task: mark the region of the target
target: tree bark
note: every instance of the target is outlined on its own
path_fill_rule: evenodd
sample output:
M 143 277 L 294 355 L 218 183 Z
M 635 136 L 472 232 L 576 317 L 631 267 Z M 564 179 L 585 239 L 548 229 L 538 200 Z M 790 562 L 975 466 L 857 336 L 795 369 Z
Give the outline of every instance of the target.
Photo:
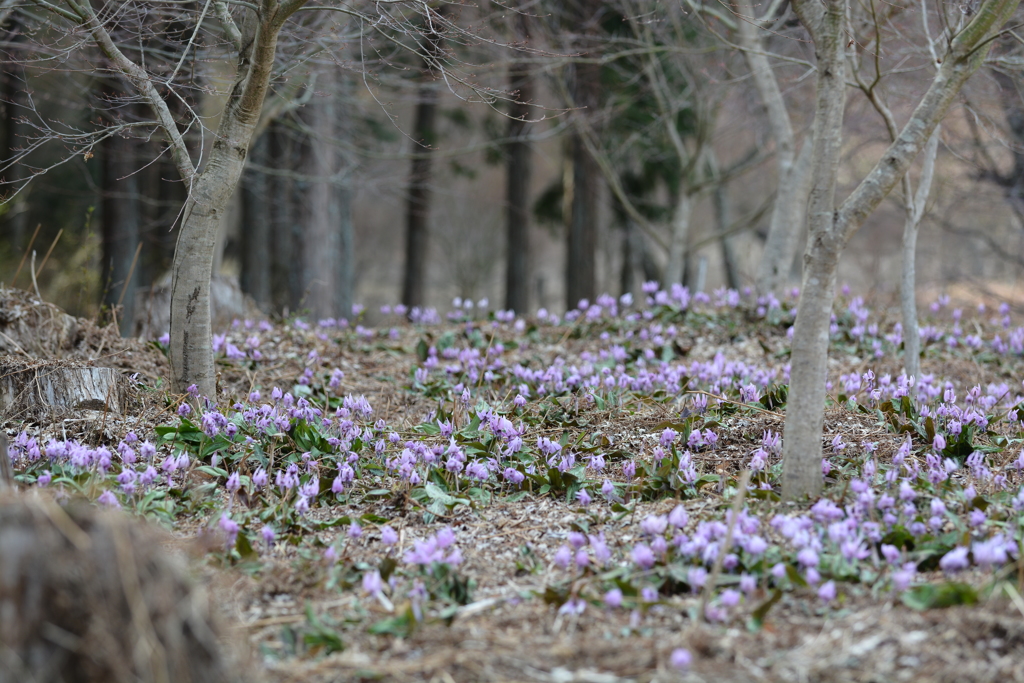
M 528 103 L 533 99 L 533 83 L 529 65 L 518 62 L 511 64 L 509 71 L 510 90 L 514 98 L 509 107 L 507 158 L 506 167 L 506 290 L 505 308 L 525 315 L 529 309 L 530 269 L 530 243 L 529 239 L 530 189 L 532 170 L 532 147 L 526 139 L 528 125 L 526 121 L 530 114 Z M 528 40 L 529 35 L 526 16 L 520 13 L 514 20 L 516 27 L 516 38 L 520 41 Z

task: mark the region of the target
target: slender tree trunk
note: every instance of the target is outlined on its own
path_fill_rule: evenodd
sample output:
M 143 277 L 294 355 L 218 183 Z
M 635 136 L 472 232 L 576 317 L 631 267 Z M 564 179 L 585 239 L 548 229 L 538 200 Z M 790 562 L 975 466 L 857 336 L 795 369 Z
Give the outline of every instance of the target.
M 918 323 L 916 296 L 916 245 L 920 225 L 931 188 L 941 128 L 936 127 L 924 151 L 922 171 L 916 195 L 911 193 L 911 188 L 908 176 L 904 175 L 904 189 L 907 214 L 903 233 L 902 246 L 901 302 L 903 322 L 904 350 L 904 366 L 907 377 L 921 378 L 920 361 L 921 344 Z
M 757 273 L 757 289 L 763 293 L 778 291 L 784 286 L 795 254 L 797 238 L 803 226 L 805 207 L 809 190 L 811 140 L 805 140 L 799 158 L 796 153 L 796 139 L 782 93 L 766 53 L 751 0 L 738 0 L 737 12 L 741 18 L 737 23 L 738 38 L 757 90 L 767 111 L 769 122 L 776 145 L 777 192 L 764 249 Z
M 682 283 L 686 274 L 687 253 L 690 234 L 690 226 L 692 211 L 692 198 L 686 187 L 679 187 L 672 218 L 672 232 L 665 274 L 666 285 Z
M 530 189 L 532 170 L 532 147 L 526 139 L 528 125 L 526 121 L 530 113 L 527 103 L 532 102 L 533 88 L 532 76 L 528 64 L 512 63 L 509 70 L 510 90 L 516 98 L 509 106 L 508 136 L 511 141 L 507 146 L 506 183 L 506 260 L 506 308 L 524 314 L 529 310 L 530 264 L 529 218 L 530 214 Z M 528 37 L 528 29 L 525 15 L 521 14 L 515 18 L 517 39 L 525 41 Z
M 270 212 L 273 252 L 271 258 L 272 308 L 277 311 L 288 310 L 294 312 L 299 302 L 295 294 L 294 280 L 295 262 L 299 247 L 296 243 L 292 229 L 298 222 L 298 216 L 294 215 L 295 203 L 293 199 L 296 193 L 294 178 L 286 173 L 295 167 L 294 142 L 291 131 L 280 121 L 275 120 L 269 124 L 267 132 L 271 167 L 280 173 L 268 174 L 266 179 L 268 196 L 277 199 L 271 203 Z
M 26 142 L 26 125 L 19 120 L 25 113 L 24 108 L 27 86 L 23 67 L 18 61 L 17 43 L 22 39 L 17 18 L 11 18 L 4 28 L 10 44 L 7 50 L 7 61 L 0 68 L 0 156 L 0 161 L 11 159 Z M 10 245 L 16 252 L 25 248 L 28 236 L 28 199 L 31 189 L 30 185 L 4 207 L 4 213 L 0 218 L 0 228 L 8 237 Z M 0 193 L 6 195 L 19 186 L 24 174 L 24 164 L 13 165 L 4 171 L 1 179 L 7 184 L 0 189 Z
M 779 164 L 779 182 L 768 230 L 768 234 L 758 271 L 758 292 L 779 292 L 785 287 L 798 249 L 799 239 L 805 225 L 807 202 L 812 180 L 811 176 L 813 141 L 812 137 L 808 136 L 794 162 L 788 165 Z
M 101 215 L 103 303 L 112 309 L 120 303 L 123 308 L 117 315 L 122 334 L 130 334 L 134 316 L 135 288 L 137 280 L 138 267 L 133 268 L 133 262 L 140 239 L 141 213 L 138 144 L 133 138 L 115 134 L 103 141 L 100 153 L 102 157 L 102 211 Z
M 335 130 L 338 118 L 338 108 L 336 100 L 337 74 L 335 69 L 329 67 L 318 74 L 317 86 L 328 94 L 316 100 L 306 107 L 307 125 L 311 133 L 309 150 L 310 162 L 305 168 L 315 177 L 310 184 L 308 196 L 310 218 L 302 238 L 306 304 L 315 318 L 337 317 L 340 313 L 337 297 L 338 291 L 336 273 L 337 261 L 341 251 L 338 229 L 340 222 L 339 206 L 337 201 L 335 175 L 338 169 L 338 156 Z
M 981 66 L 988 52 L 992 37 L 1016 10 L 1020 0 L 983 0 L 969 24 L 953 38 L 932 82 L 901 132 L 849 197 L 836 210 L 834 200 L 841 142 L 845 81 L 844 47 L 847 39 L 843 26 L 847 7 L 843 0 L 802 0 L 795 0 L 794 9 L 813 37 L 818 63 L 818 76 L 815 119 L 814 180 L 809 203 L 809 235 L 801 296 L 798 306 L 792 348 L 791 379 L 784 431 L 783 456 L 783 496 L 789 500 L 819 493 L 822 485 L 820 466 L 829 327 L 839 256 L 847 241 L 902 178 L 943 117 L 969 76 Z
M 245 170 L 242 183 L 243 201 L 242 262 L 240 284 L 243 291 L 250 295 L 263 312 L 268 313 L 272 308 L 271 268 L 272 264 L 271 254 L 272 226 L 271 218 L 272 204 L 268 176 L 264 171 L 250 166 Z M 265 133 L 254 140 L 250 154 L 252 162 L 261 167 L 270 167 L 270 133 Z
M 597 118 L 601 100 L 600 65 L 591 61 L 580 61 L 573 65 L 569 90 L 577 119 L 570 141 L 570 151 L 572 162 L 572 184 L 571 207 L 567 238 L 566 286 L 566 310 L 572 310 L 584 299 L 593 301 L 597 294 L 598 213 L 601 175 L 601 171 L 596 159 L 589 153 L 584 137 L 587 128 L 596 137 L 600 137 L 600 123 Z M 587 35 L 578 40 L 577 48 L 583 51 L 593 50 L 595 42 L 591 37 L 602 6 L 601 0 L 574 0 L 570 10 L 576 21 L 575 29 L 584 31 Z
M 431 193 L 430 186 L 434 146 L 437 140 L 436 121 L 438 102 L 438 92 L 433 82 L 434 74 L 430 63 L 424 59 L 421 69 L 421 83 L 419 87 L 413 132 L 414 146 L 408 182 L 406 209 L 406 248 L 402 295 L 402 303 L 408 307 L 423 306 L 426 302 L 429 224 Z M 438 33 L 428 33 L 426 40 L 426 49 L 434 55 L 441 55 L 443 37 Z M 445 7 L 436 10 L 440 14 Z
M 784 448 L 783 497 L 790 498 L 818 495 L 822 486 L 822 473 L 820 468 L 829 329 L 839 257 L 843 244 L 842 237 L 836 235 L 835 195 L 840 157 L 845 97 L 845 58 L 842 38 L 846 7 L 845 0 L 826 0 L 824 10 L 801 18 L 814 37 L 818 64 L 815 127 L 813 158 L 813 185 L 810 193 L 809 212 L 810 235 L 805 256 L 804 273 L 793 338 L 790 386 L 784 430 Z
M 718 231 L 721 235 L 720 242 L 726 285 L 729 289 L 739 290 L 741 286 L 739 265 L 731 237 L 725 233 L 731 223 L 726 186 L 722 183 L 718 183 L 713 193 L 714 209 Z

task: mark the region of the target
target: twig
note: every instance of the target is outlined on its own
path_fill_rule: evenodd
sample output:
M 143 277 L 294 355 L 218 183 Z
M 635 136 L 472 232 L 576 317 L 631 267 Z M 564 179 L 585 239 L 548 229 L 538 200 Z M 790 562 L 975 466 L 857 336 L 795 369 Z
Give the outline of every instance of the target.
M 34 249 L 32 253 L 30 265 L 30 273 L 32 277 L 32 281 L 33 287 L 38 299 L 42 302 L 42 298 L 38 288 L 36 277 L 35 261 L 36 253 Z
M 702 592 L 699 617 L 707 621 L 706 608 L 712 592 L 722 568 L 725 556 L 731 547 L 736 523 L 739 514 L 742 509 L 750 479 L 751 473 L 750 469 L 744 469 L 740 476 L 732 506 L 732 514 L 730 518 L 724 543 L 717 554 L 712 571 L 707 579 Z
M 11 283 L 11 286 L 14 287 L 16 281 L 21 271 L 27 257 L 41 228 L 41 223 L 39 223 L 36 228 L 19 264 Z
M 52 252 L 63 233 L 64 229 L 61 228 L 49 248 L 40 264 L 39 269 L 35 273 L 35 278 L 39 275 L 45 266 Z

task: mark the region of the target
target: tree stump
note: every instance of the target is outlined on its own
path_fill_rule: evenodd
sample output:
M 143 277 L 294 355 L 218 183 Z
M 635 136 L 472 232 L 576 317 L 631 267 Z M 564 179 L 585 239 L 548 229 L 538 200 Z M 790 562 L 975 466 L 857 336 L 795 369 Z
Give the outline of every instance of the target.
M 52 412 L 63 413 L 87 410 L 94 410 L 124 414 L 134 403 L 135 391 L 130 381 L 120 372 L 114 369 L 61 360 L 49 361 L 29 360 L 14 356 L 0 356 L 0 415 L 11 416 L 27 413 Z
M 164 549 L 159 531 L 113 511 L 102 511 L 82 500 L 62 507 L 43 496 L 33 497 L 0 494 L 0 681 L 31 681 L 54 683 L 229 683 L 240 680 L 235 649 L 224 650 L 208 594 L 189 580 L 184 563 Z

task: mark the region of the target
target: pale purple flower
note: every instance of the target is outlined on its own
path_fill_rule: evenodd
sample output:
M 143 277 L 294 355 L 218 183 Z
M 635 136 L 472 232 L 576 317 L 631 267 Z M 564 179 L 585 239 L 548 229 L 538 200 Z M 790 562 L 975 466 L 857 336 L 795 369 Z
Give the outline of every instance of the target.
M 617 588 L 613 588 L 606 593 L 604 597 L 604 602 L 608 607 L 617 608 L 621 606 L 623 598 L 623 595 L 621 590 Z
M 945 554 L 939 563 L 941 569 L 947 573 L 954 573 L 962 570 L 968 568 L 970 563 L 968 559 L 968 548 L 964 547 L 957 547 Z
M 646 534 L 652 536 L 664 534 L 668 524 L 668 517 L 661 515 L 648 515 L 640 523 L 641 530 Z
M 685 671 L 690 668 L 692 661 L 692 657 L 689 651 L 683 648 L 675 648 L 670 655 L 670 663 L 672 667 L 680 671 Z
M 361 526 L 357 522 L 353 520 L 350 525 L 347 531 L 347 535 L 352 539 L 356 539 L 360 538 L 362 534 L 362 530 Z
M 107 507 L 115 509 L 120 509 L 121 505 L 112 491 L 106 490 L 98 497 L 97 502 Z
M 733 589 L 727 589 L 721 593 L 720 600 L 721 604 L 727 607 L 734 607 L 739 604 L 741 597 L 741 593 Z
M 585 488 L 579 490 L 576 495 L 576 497 L 580 504 L 585 507 L 589 505 L 592 501 L 591 497 Z
M 818 598 L 827 603 L 835 599 L 837 592 L 835 582 L 831 580 L 819 586 L 818 593 Z
M 678 529 L 684 528 L 687 524 L 689 520 L 688 515 L 684 507 L 680 504 L 675 507 L 668 515 L 668 522 Z
M 634 546 L 631 554 L 633 562 L 642 569 L 649 569 L 655 564 L 655 555 L 647 545 L 641 543 Z
M 227 547 L 231 547 L 234 546 L 240 527 L 238 523 L 232 520 L 226 512 L 222 514 L 218 524 L 224 534 Z
M 362 588 L 365 593 L 376 596 L 382 592 L 383 586 L 382 578 L 377 568 L 364 573 L 362 579 Z
M 556 552 L 553 559 L 554 564 L 563 570 L 567 569 L 573 557 L 572 551 L 568 545 L 562 545 Z
M 276 537 L 276 533 L 274 532 L 273 528 L 268 525 L 264 525 L 261 530 L 261 535 L 268 548 L 272 547 L 274 543 Z

